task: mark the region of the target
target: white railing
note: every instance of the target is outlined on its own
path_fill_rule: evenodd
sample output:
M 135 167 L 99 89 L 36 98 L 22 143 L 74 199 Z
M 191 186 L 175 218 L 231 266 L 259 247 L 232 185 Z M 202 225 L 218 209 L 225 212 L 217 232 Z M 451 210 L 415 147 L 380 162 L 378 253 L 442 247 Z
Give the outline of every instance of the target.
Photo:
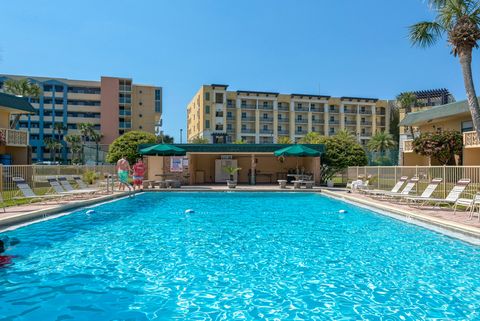
M 389 190 L 394 186 L 401 176 L 415 177 L 419 177 L 420 181 L 417 185 L 417 194 L 421 193 L 433 178 L 443 178 L 441 185 L 436 189 L 435 197 L 445 197 L 449 192 L 456 182 L 463 178 L 469 178 L 471 181 L 465 192 L 465 197 L 470 197 L 478 191 L 480 191 L 480 166 L 365 166 L 363 167 L 349 167 L 347 171 L 348 182 L 360 178 L 368 178 L 371 186 L 378 189 Z
M 16 130 L 4 128 L 0 128 L 0 132 L 4 138 L 5 140 L 6 146 L 19 147 L 24 147 L 28 146 L 29 142 L 29 133 L 25 131 Z
M 464 132 L 463 135 L 463 141 L 464 147 L 468 148 L 471 147 L 480 147 L 480 140 L 477 135 L 475 131 L 470 131 L 468 132 Z
M 403 145 L 403 152 L 413 152 L 413 140 L 409 139 L 411 140 L 404 140 Z

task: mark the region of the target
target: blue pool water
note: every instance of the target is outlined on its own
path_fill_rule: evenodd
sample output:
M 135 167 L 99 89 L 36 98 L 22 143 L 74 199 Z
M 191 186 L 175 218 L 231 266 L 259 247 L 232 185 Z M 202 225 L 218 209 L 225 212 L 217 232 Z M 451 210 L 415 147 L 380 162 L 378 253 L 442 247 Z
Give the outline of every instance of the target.
M 146 193 L 133 198 L 96 206 L 94 213 L 87 215 L 85 208 L 70 215 L 28 226 L 4 234 L 19 238 L 21 243 L 7 252 L 14 256 L 12 264 L 0 268 L 0 320 L 361 320 L 480 320 L 480 249 L 457 240 L 320 195 L 303 193 Z M 185 216 L 185 209 L 192 209 L 196 212 Z M 339 209 L 346 209 L 348 213 L 338 214 Z

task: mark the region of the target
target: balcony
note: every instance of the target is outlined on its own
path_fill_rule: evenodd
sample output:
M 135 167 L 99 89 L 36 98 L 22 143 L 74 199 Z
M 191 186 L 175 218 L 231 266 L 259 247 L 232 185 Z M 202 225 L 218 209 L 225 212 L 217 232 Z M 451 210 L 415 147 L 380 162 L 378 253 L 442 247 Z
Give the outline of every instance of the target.
M 370 132 L 364 131 L 366 132 L 362 132 L 360 135 L 360 136 L 365 137 L 370 137 L 372 136 L 372 132 Z
M 372 125 L 372 122 L 370 121 L 363 121 L 359 123 L 362 125 Z
M 305 106 L 295 106 L 295 111 L 300 112 L 308 112 L 309 110 L 309 108 Z
M 296 130 L 295 133 L 297 135 L 306 135 L 308 133 L 307 130 L 300 130 L 302 131 Z
M 465 148 L 480 147 L 480 140 L 477 135 L 475 131 L 470 131 L 468 132 L 464 132 L 463 135 L 463 143 Z
M 302 124 L 306 124 L 308 123 L 308 119 L 296 119 L 296 123 Z
M 235 119 L 234 115 L 228 115 L 228 113 L 226 119 L 229 120 L 234 120 Z
M 131 110 L 119 110 L 119 115 L 122 116 L 131 116 Z
M 5 139 L 5 145 L 7 146 L 18 147 L 27 147 L 29 144 L 29 136 L 28 132 L 19 130 L 16 130 L 4 128 L 0 128 L 1 137 L 4 141 Z
M 278 121 L 280 123 L 285 123 L 289 122 L 289 119 L 287 118 L 279 118 Z
M 386 125 L 386 123 L 384 122 L 377 122 L 376 125 L 381 127 L 385 127 Z
M 251 109 L 255 110 L 256 109 L 256 105 L 250 104 L 242 104 L 241 107 L 241 109 Z
M 225 114 L 221 111 L 217 111 L 215 114 L 216 117 L 223 117 L 224 115 Z
M 404 140 L 403 145 L 403 152 L 413 152 L 413 140 L 409 139 L 411 140 Z M 465 138 L 465 134 L 467 133 L 464 133 L 464 140 Z
M 288 105 L 284 106 L 286 105 L 278 105 L 278 110 L 281 111 L 289 111 L 289 107 Z
M 122 129 L 130 129 L 131 127 L 131 122 L 119 122 L 119 128 Z
M 248 121 L 255 122 L 256 120 L 256 118 L 254 117 L 242 117 L 241 120 L 244 121 Z
M 360 110 L 360 114 L 365 115 L 371 115 L 372 113 L 372 111 L 370 110 Z
M 344 112 L 346 114 L 357 114 L 357 113 L 356 109 L 345 109 Z
M 215 128 L 216 131 L 223 131 L 224 128 L 223 125 L 216 125 Z
M 287 130 L 278 130 L 278 134 L 281 135 L 288 135 L 289 133 L 289 131 Z
M 351 125 L 356 126 L 357 122 L 355 121 L 350 120 L 346 120 L 345 123 L 347 125 L 353 126 Z
M 269 105 L 261 105 L 260 104 L 259 109 L 268 110 L 273 110 L 273 105 L 267 104 Z
M 252 134 L 256 133 L 255 132 L 255 130 L 253 129 L 243 129 L 242 128 L 241 133 Z
M 130 104 L 131 102 L 131 98 L 126 98 L 123 97 L 119 98 L 119 103 L 122 104 Z
M 264 117 L 260 118 L 260 121 L 265 122 L 273 122 L 273 117 Z
M 236 105 L 227 103 L 227 108 L 229 109 L 233 109 L 236 107 L 234 106 Z
M 336 109 L 329 109 L 329 113 L 332 114 L 338 114 L 339 113 L 339 109 L 335 108 Z
M 227 130 L 227 133 L 235 133 L 235 130 L 232 128 L 227 128 L 226 132 Z
M 269 135 L 273 134 L 273 130 L 269 129 L 261 129 L 260 132 L 260 134 L 267 134 Z
M 319 113 L 317 112 L 322 112 L 324 111 L 323 108 L 317 107 L 311 107 L 310 110 L 311 112 L 315 112 Z
M 322 124 L 324 123 L 324 119 L 312 119 L 312 123 L 315 124 Z
M 333 120 L 335 121 L 329 121 L 329 124 L 332 125 L 338 125 L 339 123 L 339 121 L 337 120 Z

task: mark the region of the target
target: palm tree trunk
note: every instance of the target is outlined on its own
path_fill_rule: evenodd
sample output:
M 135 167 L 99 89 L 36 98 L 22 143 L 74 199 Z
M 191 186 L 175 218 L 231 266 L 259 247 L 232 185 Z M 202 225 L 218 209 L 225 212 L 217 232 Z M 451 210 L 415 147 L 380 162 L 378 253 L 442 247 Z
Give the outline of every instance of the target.
M 459 52 L 459 57 L 463 75 L 465 88 L 466 89 L 467 99 L 472 118 L 472 121 L 477 135 L 480 139 L 480 108 L 476 94 L 474 86 L 472 71 L 471 67 L 472 59 L 472 49 L 468 50 L 463 50 Z

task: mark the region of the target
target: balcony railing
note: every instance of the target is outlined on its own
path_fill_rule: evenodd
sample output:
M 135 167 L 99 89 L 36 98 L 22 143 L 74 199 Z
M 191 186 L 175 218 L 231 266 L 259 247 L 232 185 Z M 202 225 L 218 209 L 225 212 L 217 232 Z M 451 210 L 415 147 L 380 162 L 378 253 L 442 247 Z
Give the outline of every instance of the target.
M 360 114 L 371 115 L 372 113 L 372 111 L 370 110 L 362 110 L 364 111 L 360 110 Z
M 235 118 L 235 116 L 233 115 L 227 115 L 226 118 L 228 120 L 234 120 Z
M 273 134 L 273 130 L 269 129 L 261 129 L 260 132 L 260 134 Z
M 317 124 L 322 124 L 324 123 L 324 119 L 312 119 L 312 123 Z
M 259 105 L 259 109 L 268 110 L 273 110 L 273 105 Z
M 329 121 L 329 124 L 338 125 L 339 123 L 339 121 L 337 120 L 333 120 L 335 121 Z
M 227 133 L 233 133 L 236 131 L 232 128 L 227 128 L 226 132 L 227 130 Z
M 230 110 L 230 108 L 234 109 L 235 107 L 236 106 L 232 104 L 228 104 L 227 102 L 227 108 L 229 108 Z
M 278 122 L 283 123 L 289 122 L 289 119 L 285 118 L 280 118 L 279 117 Z
M 304 135 L 308 133 L 308 131 L 304 130 L 298 131 L 297 129 L 295 132 L 296 135 Z
M 278 110 L 283 111 L 289 111 L 290 109 L 291 108 L 287 105 L 288 106 L 280 105 L 278 106 Z
M 257 119 L 254 117 L 242 117 L 241 120 L 244 121 L 254 121 Z
M 336 109 L 331 109 L 330 108 L 329 113 L 334 114 L 339 113 L 339 110 L 335 108 Z
M 0 128 L 1 137 L 5 140 L 5 142 L 6 146 L 19 147 L 25 147 L 29 145 L 29 136 L 28 132 L 24 131 L 10 129 L 4 128 Z
M 241 104 L 241 109 L 256 109 L 256 105 L 250 104 L 243 104 L 242 106 Z
M 356 121 L 346 120 L 345 123 L 347 125 L 355 125 L 356 127 L 357 122 Z
M 215 114 L 216 117 L 223 117 L 224 113 L 223 115 L 223 112 L 218 112 L 218 110 Z
M 287 130 L 278 130 L 278 134 L 281 135 L 288 135 L 289 133 L 289 131 Z
M 241 133 L 248 133 L 252 134 L 250 133 L 255 133 L 255 130 L 253 129 L 243 129 L 242 128 Z
M 475 131 L 470 131 L 468 132 L 464 132 L 463 135 L 463 142 L 464 146 L 468 148 L 471 147 L 480 147 L 480 140 L 477 135 Z
M 413 152 L 413 140 L 404 140 L 403 145 L 403 152 Z
M 308 123 L 308 119 L 296 119 L 296 123 L 304 124 Z
M 273 122 L 273 117 L 266 117 L 268 118 L 263 117 L 259 119 L 261 120 L 259 121 L 268 122 Z
M 313 107 L 315 108 L 311 107 L 310 110 L 312 112 L 322 112 L 324 111 L 323 108 Z
M 357 112 L 356 110 L 350 109 L 345 109 L 344 112 L 346 114 L 356 114 Z
M 295 111 L 298 111 L 303 112 L 301 111 L 306 112 L 310 111 L 309 110 L 309 108 L 305 106 L 306 107 L 301 106 L 303 107 L 295 106 Z
M 370 121 L 363 121 L 359 124 L 364 125 L 372 125 L 372 122 Z

